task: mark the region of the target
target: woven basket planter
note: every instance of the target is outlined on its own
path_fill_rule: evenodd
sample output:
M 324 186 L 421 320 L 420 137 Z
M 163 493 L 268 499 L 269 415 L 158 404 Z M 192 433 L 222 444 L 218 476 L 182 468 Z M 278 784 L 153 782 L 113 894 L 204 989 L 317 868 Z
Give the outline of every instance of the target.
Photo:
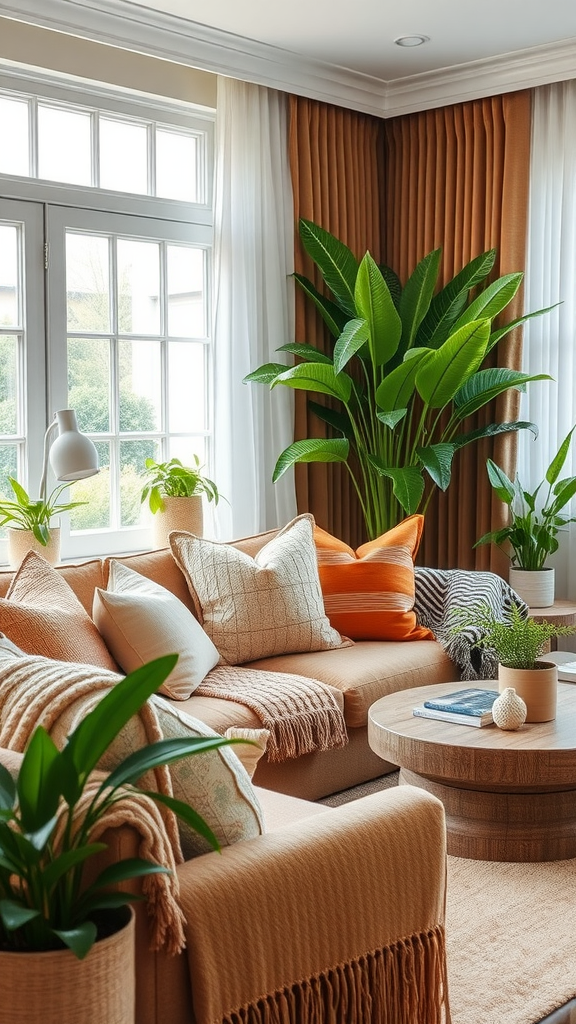
M 134 913 L 131 907 L 124 907 L 121 913 L 122 926 L 118 931 L 108 937 L 96 942 L 84 960 L 78 960 L 69 949 L 36 953 L 0 951 L 0 971 L 1 987 L 0 1020 L 14 1024 L 125 1024 L 135 1024 L 135 986 Z
M 203 536 L 203 508 L 201 494 L 188 497 L 163 497 L 166 510 L 156 512 L 153 516 L 153 535 L 155 548 L 165 548 L 169 546 L 168 537 L 171 531 L 183 531 L 192 533 L 198 536 Z
M 60 561 L 60 527 L 50 527 L 50 539 L 45 547 L 35 538 L 31 530 L 12 528 L 7 528 L 7 544 L 9 564 L 14 568 L 18 568 L 29 550 L 38 551 L 50 564 L 55 565 Z

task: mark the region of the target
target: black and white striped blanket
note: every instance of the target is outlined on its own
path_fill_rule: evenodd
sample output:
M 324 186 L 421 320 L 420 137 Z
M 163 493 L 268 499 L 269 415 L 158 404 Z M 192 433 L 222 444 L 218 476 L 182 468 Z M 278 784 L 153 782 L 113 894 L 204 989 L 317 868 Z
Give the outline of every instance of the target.
M 443 570 L 415 567 L 415 610 L 418 622 L 432 631 L 436 639 L 461 670 L 461 679 L 468 680 L 497 678 L 497 659 L 492 649 L 474 646 L 482 636 L 482 629 L 473 627 L 467 628 L 456 636 L 450 634 L 449 626 L 454 610 L 488 604 L 497 619 L 507 621 L 512 604 L 516 604 L 524 615 L 528 614 L 528 607 L 501 577 L 491 572 L 458 570 Z

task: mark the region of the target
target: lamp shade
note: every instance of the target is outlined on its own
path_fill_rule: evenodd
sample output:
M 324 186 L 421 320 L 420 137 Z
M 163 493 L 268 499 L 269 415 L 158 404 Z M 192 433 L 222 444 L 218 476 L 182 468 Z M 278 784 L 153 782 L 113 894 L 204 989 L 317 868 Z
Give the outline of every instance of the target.
M 59 481 L 72 481 L 92 476 L 99 472 L 98 454 L 95 446 L 91 440 L 79 431 L 75 411 L 68 409 L 56 412 L 59 435 L 54 441 L 50 450 L 50 463 L 55 476 Z

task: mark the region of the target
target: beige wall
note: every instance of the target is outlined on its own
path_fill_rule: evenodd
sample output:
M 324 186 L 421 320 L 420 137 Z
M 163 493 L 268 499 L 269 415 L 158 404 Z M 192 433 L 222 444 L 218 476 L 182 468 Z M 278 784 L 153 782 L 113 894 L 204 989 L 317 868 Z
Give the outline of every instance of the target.
M 0 17 L 0 61 L 4 59 L 107 83 L 211 107 L 216 106 L 216 76 L 210 73 L 189 68 L 182 65 L 34 26 Z

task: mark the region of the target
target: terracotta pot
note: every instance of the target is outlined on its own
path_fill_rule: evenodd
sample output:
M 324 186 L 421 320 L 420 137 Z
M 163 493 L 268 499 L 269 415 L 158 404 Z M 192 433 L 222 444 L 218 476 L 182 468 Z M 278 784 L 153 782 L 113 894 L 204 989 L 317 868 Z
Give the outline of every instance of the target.
M 509 583 L 513 590 L 527 603 L 529 607 L 538 609 L 550 607 L 554 604 L 555 590 L 555 568 L 549 567 L 539 570 L 527 570 L 511 567 L 509 571 Z
M 556 664 L 542 662 L 538 667 L 531 669 L 522 669 L 499 665 L 498 672 L 499 691 L 502 693 L 507 687 L 513 687 L 520 698 L 525 702 L 527 710 L 526 723 L 546 722 L 554 720 L 556 716 L 558 681 L 558 669 Z
M 78 960 L 69 949 L 36 953 L 0 951 L 0 972 L 2 994 L 0 1013 L 0 1020 L 17 1024 L 128 1024 L 135 1023 L 135 992 L 134 913 L 131 907 L 122 907 L 120 928 L 113 935 L 96 942 L 84 960 Z
M 164 497 L 165 511 L 158 511 L 153 516 L 153 535 L 155 548 L 164 548 L 169 546 L 168 536 L 170 532 L 175 530 L 189 532 L 199 536 L 203 536 L 203 508 L 201 494 L 188 497 Z
M 29 550 L 38 551 L 50 564 L 55 565 L 60 561 L 60 527 L 50 527 L 50 539 L 45 547 L 35 537 L 30 530 L 11 528 L 7 528 L 7 546 L 9 563 L 11 567 L 18 568 Z

